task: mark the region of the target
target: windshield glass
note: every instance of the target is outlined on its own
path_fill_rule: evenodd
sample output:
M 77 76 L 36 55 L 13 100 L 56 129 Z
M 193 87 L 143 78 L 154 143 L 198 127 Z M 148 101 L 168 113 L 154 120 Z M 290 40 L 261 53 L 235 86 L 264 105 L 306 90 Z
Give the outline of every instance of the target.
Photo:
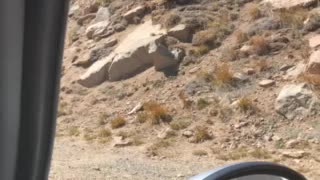
M 70 6 L 62 72 L 56 136 L 50 179 L 140 179 L 185 179 L 205 171 L 230 163 L 256 160 L 276 162 L 290 167 L 304 174 L 311 179 L 320 179 L 320 132 L 320 59 L 320 37 L 319 33 L 320 21 L 320 13 L 316 0 L 288 1 L 284 0 L 91 0 L 71 0 Z

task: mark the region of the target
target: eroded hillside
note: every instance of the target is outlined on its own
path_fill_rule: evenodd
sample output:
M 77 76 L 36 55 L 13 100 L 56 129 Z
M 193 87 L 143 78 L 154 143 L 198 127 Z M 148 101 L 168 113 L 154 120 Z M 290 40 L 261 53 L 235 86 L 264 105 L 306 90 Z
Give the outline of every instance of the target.
M 320 100 L 319 96 L 320 74 L 320 8 L 315 0 L 280 0 L 276 1 L 240 0 L 105 0 L 90 1 L 74 0 L 70 7 L 61 86 L 57 138 L 57 144 L 72 141 L 82 143 L 94 154 L 99 147 L 119 155 L 126 152 L 134 152 L 139 156 L 149 159 L 170 161 L 199 159 L 204 162 L 215 162 L 224 165 L 230 161 L 263 160 L 278 162 L 292 167 L 314 179 L 320 178 Z M 62 177 L 73 178 L 70 176 L 59 176 L 60 171 L 53 171 L 57 178 Z M 140 177 L 132 175 L 132 179 Z

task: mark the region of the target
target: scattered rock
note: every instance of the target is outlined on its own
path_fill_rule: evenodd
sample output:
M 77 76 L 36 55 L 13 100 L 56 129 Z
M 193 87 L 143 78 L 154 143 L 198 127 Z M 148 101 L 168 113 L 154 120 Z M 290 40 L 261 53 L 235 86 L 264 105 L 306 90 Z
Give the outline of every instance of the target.
M 252 75 L 256 73 L 255 69 L 251 68 L 246 68 L 244 69 L 244 73 L 246 73 L 248 75 Z
M 108 70 L 112 62 L 112 56 L 108 56 L 108 57 L 103 59 L 96 62 L 91 66 L 90 67 L 85 74 L 82 75 L 78 81 L 78 83 L 82 85 L 83 86 L 90 88 L 100 84 L 108 79 Z
M 267 87 L 273 86 L 275 83 L 275 81 L 274 80 L 266 79 L 268 80 L 263 80 L 259 82 L 259 86 L 266 88 Z
M 182 61 L 181 64 L 183 66 L 187 66 L 191 64 L 194 64 L 196 62 L 196 58 L 195 58 L 192 56 L 185 56 Z
M 306 66 L 304 63 L 300 63 L 295 66 L 289 69 L 288 69 L 287 73 L 284 77 L 284 79 L 288 80 L 293 79 L 297 79 L 300 75 L 304 73 Z
M 110 21 L 102 21 L 100 22 L 99 22 L 89 26 L 86 31 L 86 35 L 88 39 L 92 39 L 99 36 L 104 34 L 108 29 L 110 23 L 108 22 Z
M 139 6 L 129 11 L 122 16 L 129 22 L 133 22 L 133 20 L 135 17 L 143 15 L 145 11 L 145 6 Z
M 129 115 L 131 115 L 141 110 L 142 110 L 143 106 L 143 105 L 141 102 L 137 104 L 128 114 Z
M 192 74 L 196 73 L 199 69 L 199 67 L 195 67 L 190 70 L 189 71 L 190 74 Z
M 296 159 L 300 159 L 306 156 L 310 155 L 310 153 L 300 150 L 299 151 L 291 150 L 284 150 L 286 151 L 282 151 L 281 153 L 283 157 L 291 158 Z
M 184 130 L 186 131 L 183 131 L 182 135 L 188 138 L 192 137 L 194 135 L 193 131 L 188 130 Z
M 96 14 L 96 18 L 95 16 L 94 22 L 96 23 L 104 21 L 110 21 L 110 12 L 108 8 L 106 7 L 100 7 L 97 13 Z
M 294 65 L 290 65 L 286 64 L 284 66 L 283 64 L 280 68 L 280 71 L 286 71 L 293 67 L 294 67 Z
M 166 139 L 171 137 L 176 133 L 174 131 L 169 128 L 166 129 L 162 131 L 158 134 L 158 138 L 162 139 Z
M 132 145 L 132 142 L 130 140 L 126 139 L 125 139 L 121 136 L 117 136 L 113 137 L 113 147 L 123 147 Z
M 314 49 L 320 46 L 320 35 L 316 35 L 312 37 L 309 39 L 309 46 Z
M 69 10 L 68 15 L 69 16 L 73 16 L 79 13 L 80 7 L 79 5 L 72 5 Z
M 234 80 L 238 81 L 242 81 L 243 82 L 248 80 L 250 78 L 248 76 L 242 73 L 234 73 L 233 78 Z
M 115 46 L 118 42 L 118 40 L 114 38 L 111 38 L 109 39 L 105 42 L 103 46 L 105 47 L 103 48 L 107 48 Z
M 313 52 L 310 57 L 310 59 L 307 66 L 306 71 L 311 74 L 320 75 L 320 50 Z
M 168 35 L 176 38 L 182 42 L 191 42 L 192 38 L 192 35 L 190 29 L 184 24 L 179 24 L 168 31 Z
M 277 9 L 288 8 L 286 9 L 297 7 L 305 7 L 310 5 L 316 2 L 316 0 L 264 0 L 264 3 L 269 4 L 270 4 L 276 9 Z
M 78 25 L 82 25 L 85 23 L 83 22 L 89 21 L 95 18 L 96 16 L 96 14 L 92 13 L 93 14 L 88 14 L 80 17 L 78 18 L 77 23 Z
M 286 142 L 285 146 L 287 149 L 291 149 L 297 147 L 297 145 L 301 144 L 301 141 L 296 139 L 292 139 L 294 140 L 288 140 L 290 141 Z
M 275 108 L 277 112 L 285 117 L 290 120 L 299 119 L 303 118 L 314 113 L 318 113 L 316 112 L 320 110 L 320 105 L 319 107 L 320 102 L 316 95 L 311 91 L 310 87 L 306 84 L 302 83 L 297 85 L 295 84 L 284 86 L 276 100 L 275 107 Z

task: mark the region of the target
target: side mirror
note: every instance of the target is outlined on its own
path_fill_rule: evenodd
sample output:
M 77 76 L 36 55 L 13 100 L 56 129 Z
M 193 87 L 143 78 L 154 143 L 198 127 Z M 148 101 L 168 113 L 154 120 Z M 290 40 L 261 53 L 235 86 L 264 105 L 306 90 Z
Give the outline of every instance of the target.
M 190 178 L 189 180 L 308 180 L 304 176 L 293 170 L 284 166 L 272 163 L 266 162 L 246 162 L 244 163 L 240 163 L 226 166 L 210 171 L 201 174 Z

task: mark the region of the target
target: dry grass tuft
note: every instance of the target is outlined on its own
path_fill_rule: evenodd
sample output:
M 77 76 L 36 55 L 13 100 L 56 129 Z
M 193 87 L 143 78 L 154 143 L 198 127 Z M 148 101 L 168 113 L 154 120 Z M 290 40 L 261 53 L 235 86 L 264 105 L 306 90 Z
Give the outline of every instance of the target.
M 113 134 L 112 133 L 109 129 L 101 129 L 98 131 L 98 135 L 97 136 L 101 138 L 104 138 L 109 137 Z
M 198 98 L 197 105 L 198 110 L 202 110 L 206 108 L 206 107 L 210 105 L 210 103 L 206 100 L 202 98 L 200 98 L 199 100 Z
M 299 29 L 303 28 L 304 24 L 304 21 L 307 19 L 308 15 L 308 9 L 302 8 L 292 8 L 290 9 L 282 9 L 276 14 L 280 21 L 283 27 L 289 27 L 293 29 Z
M 195 143 L 201 143 L 207 140 L 211 140 L 212 138 L 212 137 L 208 131 L 208 129 L 204 127 L 198 126 L 195 129 L 195 133 L 193 141 Z
M 269 43 L 263 36 L 255 35 L 257 36 L 253 36 L 250 40 L 251 45 L 253 46 L 253 50 L 255 54 L 260 55 L 264 55 L 268 53 L 270 49 L 269 44 Z
M 156 125 L 156 124 L 160 124 L 162 122 L 169 122 L 173 119 L 172 118 L 169 114 L 168 110 L 158 103 L 157 102 L 149 101 L 151 102 L 144 103 L 144 105 L 143 106 L 145 111 L 149 112 L 150 116 L 151 124 Z
M 241 44 L 247 41 L 248 41 L 249 37 L 247 33 L 243 33 L 245 32 L 238 30 L 240 31 L 235 32 L 235 34 L 236 40 L 238 44 Z
M 136 118 L 138 122 L 142 124 L 146 122 L 147 122 L 147 121 L 149 117 L 149 115 L 145 112 L 140 112 L 137 114 L 137 118 Z
M 245 113 L 252 112 L 254 112 L 256 108 L 255 107 L 252 101 L 247 97 L 243 97 L 241 98 L 240 99 L 238 105 L 241 111 Z
M 72 126 L 74 127 L 70 127 L 69 131 L 68 135 L 69 133 L 69 136 L 79 136 L 80 135 L 80 131 L 78 127 Z
M 178 119 L 177 120 L 173 120 L 170 124 L 171 129 L 176 130 L 180 130 L 185 129 L 191 125 L 191 121 Z
M 201 45 L 192 50 L 192 54 L 199 57 L 204 55 L 208 53 L 209 51 L 210 53 L 210 48 L 206 45 Z
M 270 152 L 264 149 L 260 148 L 250 149 L 243 147 L 242 148 L 238 148 L 233 150 L 226 153 L 222 152 L 223 153 L 216 153 L 218 159 L 226 161 L 233 160 L 233 161 L 238 160 L 245 158 L 249 158 L 262 159 L 269 159 L 272 157 Z
M 216 67 L 216 71 L 214 73 L 214 82 L 213 80 L 214 85 L 222 86 L 225 85 L 229 85 L 233 83 L 233 75 L 234 75 L 229 65 L 230 64 L 224 63 L 223 64 Z
M 174 13 L 169 13 L 171 14 L 167 15 L 164 21 L 163 26 L 168 29 L 169 29 L 175 26 L 181 21 L 181 17 L 178 15 Z
M 267 60 L 257 60 L 259 61 L 255 61 L 253 65 L 253 68 L 257 70 L 255 71 L 262 72 L 268 70 L 270 65 L 269 64 Z
M 208 152 L 204 150 L 195 150 L 191 153 L 195 156 L 207 156 L 208 154 Z
M 122 127 L 125 126 L 126 122 L 126 120 L 122 117 L 118 117 L 112 120 L 111 121 L 111 128 L 113 129 L 117 129 Z
M 259 7 L 257 7 L 259 6 L 254 4 L 250 6 L 248 10 L 248 14 L 249 14 L 251 20 L 255 20 L 260 18 L 262 17 L 262 13 Z
M 152 156 L 158 156 L 160 154 L 160 150 L 166 148 L 167 148 L 172 144 L 167 140 L 159 140 L 153 144 L 147 149 L 149 154 Z
M 188 99 L 188 98 L 184 91 L 181 91 L 178 96 L 180 100 L 181 100 L 183 105 L 183 109 L 190 109 L 192 106 L 192 102 L 193 104 L 192 100 Z

